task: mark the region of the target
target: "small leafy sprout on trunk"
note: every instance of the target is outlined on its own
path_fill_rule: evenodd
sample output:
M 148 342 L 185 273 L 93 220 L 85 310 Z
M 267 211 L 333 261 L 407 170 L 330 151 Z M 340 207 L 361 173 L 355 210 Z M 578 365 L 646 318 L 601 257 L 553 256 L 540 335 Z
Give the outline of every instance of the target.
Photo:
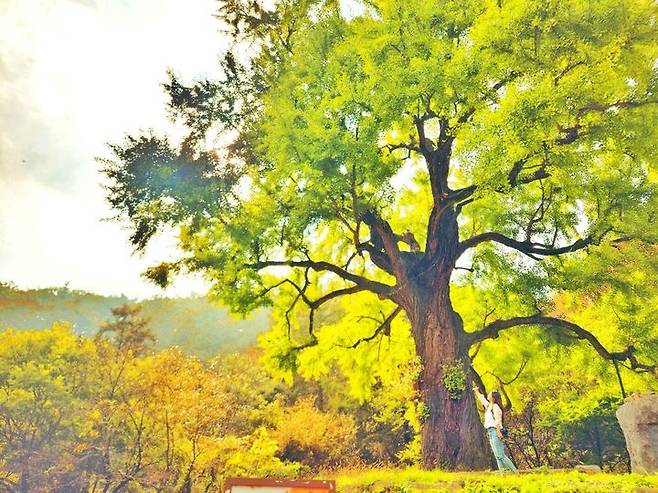
M 450 398 L 456 400 L 461 398 L 466 388 L 466 376 L 461 363 L 457 361 L 449 364 L 442 365 L 443 383 L 448 392 Z

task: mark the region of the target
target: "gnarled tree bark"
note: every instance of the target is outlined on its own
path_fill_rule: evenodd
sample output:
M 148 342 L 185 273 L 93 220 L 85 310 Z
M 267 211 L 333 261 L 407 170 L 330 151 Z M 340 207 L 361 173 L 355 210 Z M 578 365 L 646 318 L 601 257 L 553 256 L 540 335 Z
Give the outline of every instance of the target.
M 399 297 L 410 321 L 417 354 L 423 365 L 418 384 L 419 393 L 427 411 L 421 427 L 422 452 L 422 463 L 425 468 L 439 468 L 453 470 L 485 469 L 491 466 L 492 458 L 489 446 L 486 440 L 473 394 L 470 390 L 472 372 L 468 350 L 470 346 L 461 318 L 453 308 L 450 297 L 450 279 L 458 254 L 458 233 L 455 212 L 450 208 L 443 212 L 436 227 L 443 233 L 433 240 L 434 259 L 430 258 L 416 268 L 416 272 L 410 272 L 407 276 L 408 281 Z M 446 370 L 452 369 L 462 369 L 465 378 L 462 392 L 450 392 L 445 383 Z

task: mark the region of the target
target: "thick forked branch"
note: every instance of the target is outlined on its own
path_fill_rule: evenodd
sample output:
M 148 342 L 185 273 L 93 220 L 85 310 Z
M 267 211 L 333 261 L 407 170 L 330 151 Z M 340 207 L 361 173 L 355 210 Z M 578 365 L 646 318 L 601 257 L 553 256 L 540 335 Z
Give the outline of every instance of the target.
M 398 246 L 398 242 L 402 238 L 394 232 L 388 222 L 382 219 L 371 211 L 367 211 L 363 217 L 363 221 L 370 227 L 371 239 L 374 246 L 385 253 L 392 272 L 399 282 L 405 283 L 407 274 L 403 264 L 401 252 Z
M 394 275 L 389 259 L 383 251 L 375 246 L 369 242 L 364 242 L 357 245 L 357 255 L 364 251 L 368 252 L 371 260 L 375 265 L 384 271 L 391 275 Z
M 446 118 L 439 117 L 430 107 L 428 98 L 425 105 L 425 113 L 416 117 L 414 123 L 420 145 L 419 149 L 425 160 L 428 171 L 433 201 L 433 205 L 428 222 L 425 253 L 431 258 L 435 257 L 438 243 L 436 239 L 440 234 L 442 218 L 445 211 L 457 206 L 457 211 L 460 212 L 463 206 L 473 201 L 472 196 L 477 189 L 476 184 L 452 191 L 448 183 L 449 179 L 452 148 L 458 128 L 469 121 L 476 111 L 476 107 L 470 107 L 457 116 L 457 123 L 451 126 Z M 439 119 L 439 136 L 435 143 L 425 137 L 425 122 L 431 119 Z M 513 72 L 490 87 L 491 96 L 521 74 Z
M 428 119 L 437 117 L 430 114 L 425 114 L 414 119 L 414 123 L 420 144 L 420 151 L 425 161 L 428 172 L 434 206 L 437 207 L 442 197 L 449 191 L 447 183 L 448 173 L 448 160 L 452 144 L 454 137 L 448 135 L 447 121 L 440 119 L 440 134 L 437 142 L 434 142 L 425 135 L 425 123 Z
M 467 341 L 469 345 L 475 344 L 487 339 L 497 338 L 501 331 L 520 326 L 527 325 L 540 325 L 567 330 L 573 334 L 579 339 L 587 341 L 596 351 L 602 358 L 612 361 L 628 361 L 631 369 L 637 372 L 656 372 L 657 366 L 640 363 L 635 356 L 635 349 L 632 345 L 622 351 L 616 352 L 611 352 L 607 350 L 594 334 L 574 323 L 559 318 L 538 314 L 535 315 L 498 320 L 489 324 L 482 330 L 468 334 Z
M 472 237 L 460 243 L 459 250 L 459 256 L 467 250 L 476 246 L 484 242 L 491 241 L 496 242 L 514 249 L 536 260 L 540 257 L 560 255 L 580 250 L 594 243 L 595 238 L 592 236 L 581 238 L 566 246 L 558 247 L 526 241 L 515 240 L 497 232 L 487 232 Z
M 280 261 L 270 260 L 263 260 L 244 265 L 245 267 L 258 270 L 270 267 L 308 268 L 318 272 L 326 271 L 331 272 L 345 280 L 352 282 L 364 290 L 372 292 L 376 294 L 381 298 L 389 298 L 395 290 L 395 287 L 366 278 L 348 271 L 340 267 L 325 261 L 299 260 L 284 260 Z
M 410 248 L 412 252 L 420 252 L 420 245 L 411 231 L 408 231 L 401 235 L 397 235 L 397 240 L 406 243 Z

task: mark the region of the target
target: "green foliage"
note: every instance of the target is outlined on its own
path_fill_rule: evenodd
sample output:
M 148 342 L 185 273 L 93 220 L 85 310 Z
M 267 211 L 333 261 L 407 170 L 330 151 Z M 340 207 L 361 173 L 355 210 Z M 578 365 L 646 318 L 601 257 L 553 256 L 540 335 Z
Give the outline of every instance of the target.
M 259 39 L 261 52 L 243 66 L 230 52 L 223 61 L 224 79 L 186 86 L 174 78 L 166 85 L 172 116 L 186 124 L 191 134 L 180 146 L 152 136 L 136 137 L 112 148 L 115 155 L 105 171 L 117 185 L 110 189 L 110 203 L 135 223 L 135 244 L 141 247 L 161 222 L 181 225 L 181 245 L 190 255 L 167 268 L 205 271 L 217 282 L 213 291 L 240 313 L 271 302 L 281 291 L 268 289 L 273 271 L 249 267 L 264 259 L 305 259 L 308 252 L 321 252 L 338 266 L 352 256 L 355 272 L 374 267 L 353 254 L 349 239 L 362 227 L 365 210 L 374 210 L 399 230 L 410 230 L 422 244 L 425 239 L 429 184 L 418 154 L 404 160 L 408 148 L 420 147 L 413 118 L 428 117 L 425 139 L 437 146 L 441 127 L 449 126 L 453 138 L 452 187 L 477 185 L 476 200 L 462 211 L 463 232 L 475 233 L 492 230 L 514 237 L 527 232 L 536 242 L 567 241 L 584 229 L 598 239 L 612 228 L 618 236 L 630 233 L 651 240 L 645 224 L 655 201 L 653 166 L 655 134 L 655 31 L 650 23 L 656 6 L 645 0 L 603 3 L 594 7 L 585 2 L 462 2 L 438 11 L 431 3 L 384 0 L 360 5 L 356 15 L 347 15 L 333 2 L 282 2 L 269 11 L 258 3 L 220 2 L 220 16 L 238 38 Z M 504 307 L 529 308 L 548 299 L 547 285 L 556 265 L 534 266 L 493 246 L 475 251 L 472 275 L 463 277 Z M 237 137 L 224 156 L 209 160 L 204 134 L 237 129 Z M 534 178 L 539 169 L 542 178 L 519 188 L 513 185 Z M 548 200 L 540 218 L 533 214 L 542 200 Z M 310 282 L 327 281 L 328 275 L 311 275 Z M 397 184 L 402 175 L 409 186 Z M 530 217 L 532 228 L 522 228 Z
M 627 466 L 628 459 L 625 440 L 616 418 L 615 411 L 624 402 L 618 397 L 605 396 L 592 402 L 574 402 L 566 403 L 561 406 L 552 406 L 550 401 L 543 406 L 542 413 L 542 427 L 555 427 L 557 431 L 556 438 L 563 446 L 569 447 L 582 453 L 581 461 L 585 463 L 596 464 L 602 467 L 607 464 L 614 465 L 624 462 L 622 469 Z M 554 415 L 556 411 L 560 412 L 559 416 Z M 560 407 L 559 411 L 554 407 Z
M 275 455 L 279 449 L 277 442 L 265 428 L 261 427 L 254 432 L 253 436 L 249 437 L 249 448 L 236 450 L 225 463 L 225 473 L 227 477 L 253 476 L 262 477 L 293 477 L 298 477 L 306 468 L 298 462 L 284 462 Z
M 107 196 L 116 210 L 134 222 L 133 243 L 140 248 L 164 224 L 178 225 L 185 257 L 151 271 L 163 283 L 169 271 L 203 271 L 214 283 L 212 294 L 222 298 L 232 310 L 242 313 L 273 303 L 282 327 L 271 337 L 283 337 L 273 363 L 289 370 L 297 368 L 296 348 L 335 342 L 320 322 L 309 335 L 309 310 L 299 291 L 310 301 L 331 290 L 353 287 L 337 270 L 305 267 L 298 262 L 325 262 L 374 281 L 392 282 L 374 250 L 388 257 L 366 223 L 366 211 L 389 222 L 394 232 L 409 231 L 422 246 L 427 239 L 429 213 L 434 203 L 424 152 L 450 143 L 448 180 L 451 191 L 476 190 L 460 211 L 459 240 L 490 230 L 527 245 L 549 249 L 588 237 L 590 248 L 574 253 L 571 259 L 536 261 L 486 240 L 462 259 L 471 265 L 469 274 L 453 276 L 453 300 L 472 330 L 482 325 L 481 313 L 496 307 L 496 317 L 532 314 L 537 307 L 549 312 L 554 294 L 580 287 L 572 282 L 576 267 L 585 287 L 604 274 L 603 258 L 631 238 L 641 243 L 634 256 L 657 239 L 649 223 L 656 205 L 656 60 L 655 4 L 647 0 L 606 1 L 594 6 L 585 1 L 460 1 L 438 8 L 431 2 L 380 0 L 361 4 L 351 16 L 335 2 L 279 2 L 269 10 L 256 2 L 220 1 L 220 17 L 235 34 L 237 50 L 243 40 L 258 41 L 253 57 L 244 64 L 229 53 L 223 61 L 224 79 L 187 86 L 173 76 L 166 86 L 172 117 L 187 125 L 189 136 L 178 144 L 146 134 L 113 146 L 114 159 L 106 161 L 105 172 L 114 183 Z M 356 342 L 364 325 L 353 321 L 363 314 L 355 301 L 340 308 Z M 230 131 L 236 139 L 215 156 L 208 141 L 215 133 Z M 626 290 L 618 304 L 640 306 L 640 293 Z M 378 297 L 369 302 L 369 318 L 391 306 Z M 644 351 L 655 347 L 638 332 L 628 339 Z M 612 339 L 635 324 L 621 317 Z M 656 313 L 648 309 L 641 320 L 642 328 L 650 326 Z M 460 296 L 470 290 L 471 310 Z M 570 341 L 550 336 L 545 343 Z M 419 121 L 424 124 L 423 136 L 417 135 Z M 374 382 L 368 375 L 361 383 Z
M 466 388 L 466 375 L 463 368 L 463 364 L 459 362 L 455 362 L 451 364 L 444 364 L 442 367 L 443 378 L 442 379 L 443 383 L 447 390 L 451 399 L 457 399 L 461 398 Z
M 321 382 L 296 378 L 291 388 L 274 381 L 258 363 L 256 354 L 221 356 L 205 363 L 175 349 L 139 355 L 129 346 L 106 339 L 87 339 L 74 335 L 69 325 L 55 325 L 52 329 L 28 331 L 3 330 L 0 352 L 0 388 L 5 398 L 0 400 L 0 477 L 18 486 L 23 481 L 32 492 L 83 490 L 94 482 L 114 488 L 123 483 L 135 491 L 145 491 L 155 485 L 162 491 L 175 491 L 184 484 L 219 492 L 221 477 L 239 475 L 295 477 L 319 474 L 334 476 L 337 467 L 364 464 L 401 464 L 417 462 L 420 453 L 419 432 L 426 405 L 413 399 L 410 382 L 382 380 L 372 389 L 368 404 L 352 398 L 344 376 L 333 367 Z M 614 382 L 601 384 L 583 371 L 581 360 L 571 363 L 582 372 L 565 366 L 562 372 L 539 370 L 536 382 L 525 376 L 510 390 L 523 411 L 535 401 L 535 413 L 531 415 L 535 444 L 542 456 L 534 466 L 570 467 L 579 462 L 599 463 L 611 469 L 622 459 L 623 441 L 612 415 L 620 400 L 613 396 Z M 502 477 L 378 469 L 370 473 L 353 473 L 339 478 L 341 490 L 349 491 L 380 481 L 377 491 L 405 488 L 413 490 L 418 483 L 445 484 L 445 489 L 486 490 L 550 491 L 575 481 L 586 491 L 632 491 L 632 487 L 652 484 L 635 476 L 524 475 L 527 485 L 510 476 Z M 530 435 L 514 418 L 510 447 L 520 465 L 524 454 L 517 448 Z M 538 436 L 549 433 L 548 444 L 539 443 Z M 403 374 L 415 375 L 411 366 Z
M 93 340 L 74 335 L 69 326 L 55 324 L 52 329 L 36 331 L 16 331 L 8 329 L 0 333 L 3 343 L 0 353 L 0 384 L 3 396 L 0 400 L 0 477 L 14 488 L 26 491 L 85 491 L 95 484 L 107 489 L 129 488 L 133 491 L 144 491 L 155 486 L 162 491 L 175 491 L 187 483 L 218 488 L 217 480 L 240 465 L 255 473 L 294 474 L 302 470 L 302 463 L 283 463 L 277 456 L 278 446 L 260 426 L 264 422 L 268 403 L 265 396 L 273 393 L 274 384 L 248 357 L 224 357 L 207 364 L 173 349 L 149 355 L 135 349 L 141 342 L 120 337 L 112 341 L 102 338 Z M 124 335 L 130 333 L 131 320 L 119 319 Z
M 349 16 L 341 2 L 281 1 L 266 9 L 260 2 L 220 1 L 220 17 L 235 35 L 235 51 L 250 45 L 247 56 L 226 55 L 222 80 L 185 85 L 172 76 L 166 88 L 171 116 L 187 128 L 187 136 L 179 143 L 148 133 L 111 146 L 113 157 L 102 162 L 110 182 L 107 198 L 119 215 L 132 221 L 134 246 L 141 248 L 162 227 L 178 227 L 182 258 L 150 270 L 150 278 L 164 284 L 175 272 L 198 271 L 213 281 L 212 293 L 238 314 L 272 305 L 273 330 L 261 339 L 267 366 L 289 382 L 296 371 L 309 378 L 323 378 L 336 368 L 348 375 L 351 395 L 365 401 L 378 388 L 398 388 L 400 378 L 430 346 L 421 339 L 433 331 L 448 331 L 460 345 L 472 333 L 489 326 L 471 352 L 476 370 L 494 387 L 515 380 L 512 399 L 525 404 L 519 389 L 558 368 L 585 369 L 589 381 L 612 382 L 609 359 L 616 358 L 645 373 L 641 378 L 621 369 L 633 392 L 653 387 L 658 344 L 655 296 L 658 195 L 657 4 L 651 0 L 471 0 L 465 1 L 375 0 L 359 3 Z M 463 392 L 464 375 L 444 366 L 444 385 L 455 399 Z M 538 313 L 578 324 L 586 333 L 565 323 L 528 323 Z M 514 331 L 499 334 L 490 322 L 515 318 Z M 592 344 L 603 358 L 591 365 L 584 343 Z M 231 140 L 222 150 L 212 149 L 216 133 Z M 464 323 L 456 316 L 439 323 L 439 313 L 451 313 L 451 302 Z M 415 398 L 410 379 L 402 378 L 410 402 Z M 433 304 L 426 299 L 449 290 L 451 295 Z
M 486 472 L 468 473 L 451 473 L 439 471 L 422 471 L 418 469 L 385 469 L 345 471 L 336 478 L 339 492 L 346 493 L 369 492 L 391 492 L 402 491 L 439 493 L 454 492 L 546 493 L 553 492 L 593 493 L 632 493 L 641 488 L 657 488 L 658 478 L 653 476 L 610 474 L 587 474 L 572 472 L 558 472 L 515 475 Z

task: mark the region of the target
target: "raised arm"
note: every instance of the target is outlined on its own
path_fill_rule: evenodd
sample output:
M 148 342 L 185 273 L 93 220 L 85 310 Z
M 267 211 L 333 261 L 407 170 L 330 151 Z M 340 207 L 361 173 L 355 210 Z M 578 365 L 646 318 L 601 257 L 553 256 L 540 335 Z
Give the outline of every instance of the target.
M 477 386 L 474 385 L 473 388 L 475 395 L 479 402 L 486 408 L 489 404 L 488 400 L 485 397 L 479 390 Z

